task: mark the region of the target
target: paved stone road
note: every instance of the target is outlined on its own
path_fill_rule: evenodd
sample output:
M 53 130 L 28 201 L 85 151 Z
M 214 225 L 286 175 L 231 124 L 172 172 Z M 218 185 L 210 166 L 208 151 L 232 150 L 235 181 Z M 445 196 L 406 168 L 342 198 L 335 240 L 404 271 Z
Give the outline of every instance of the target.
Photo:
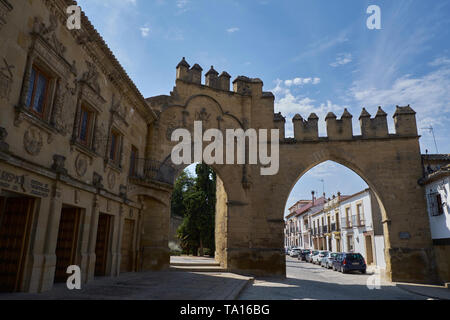
M 423 300 L 428 298 L 407 292 L 390 284 L 382 282 L 381 289 L 370 290 L 367 286 L 367 280 L 372 274 L 363 275 L 359 273 L 345 274 L 323 268 L 322 267 L 287 257 L 287 278 L 283 280 L 277 279 L 261 279 L 255 280 L 254 284 L 247 287 L 241 294 L 239 300 L 345 300 Z

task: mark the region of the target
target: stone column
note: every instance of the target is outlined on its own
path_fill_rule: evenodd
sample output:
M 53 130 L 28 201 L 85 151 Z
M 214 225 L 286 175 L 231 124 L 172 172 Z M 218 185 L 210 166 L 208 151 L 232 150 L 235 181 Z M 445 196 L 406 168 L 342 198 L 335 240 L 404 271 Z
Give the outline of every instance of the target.
M 170 201 L 161 202 L 149 197 L 143 196 L 144 206 L 142 211 L 143 221 L 143 230 L 140 243 L 141 257 L 140 265 L 141 271 L 156 270 L 160 270 L 168 268 L 170 263 L 170 254 L 168 244 L 170 221 Z
M 95 195 L 91 214 L 90 225 L 91 227 L 89 233 L 89 241 L 87 253 L 87 272 L 86 283 L 94 279 L 95 273 L 96 255 L 95 251 L 97 238 L 98 223 L 99 215 L 99 202 L 98 195 Z
M 115 263 L 115 267 L 113 267 L 113 276 L 120 276 L 121 254 L 122 236 L 123 232 L 124 218 L 124 205 L 120 205 L 120 207 L 118 217 L 118 229 L 117 242 L 115 248 L 115 260 L 114 258 Z
M 60 183 L 58 181 L 53 187 L 53 191 L 51 196 L 47 221 L 47 227 L 45 237 L 45 243 L 43 253 L 43 257 L 41 273 L 39 274 L 40 282 L 39 289 L 37 285 L 38 282 L 36 278 L 38 275 L 33 272 L 31 278 L 29 292 L 43 292 L 51 290 L 53 286 L 56 267 L 56 250 L 62 206 Z M 45 210 L 40 210 L 40 214 L 44 213 Z M 33 266 L 33 270 L 37 267 Z M 41 204 L 41 209 L 42 209 L 43 204 Z

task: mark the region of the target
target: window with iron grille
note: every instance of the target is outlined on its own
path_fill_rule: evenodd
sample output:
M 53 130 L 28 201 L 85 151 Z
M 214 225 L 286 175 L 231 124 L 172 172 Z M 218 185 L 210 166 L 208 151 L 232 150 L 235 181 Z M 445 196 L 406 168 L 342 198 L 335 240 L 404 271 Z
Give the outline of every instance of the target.
M 438 216 L 443 214 L 444 213 L 443 206 L 442 198 L 439 192 L 433 192 L 429 194 L 428 195 L 428 200 L 430 211 L 431 216 Z

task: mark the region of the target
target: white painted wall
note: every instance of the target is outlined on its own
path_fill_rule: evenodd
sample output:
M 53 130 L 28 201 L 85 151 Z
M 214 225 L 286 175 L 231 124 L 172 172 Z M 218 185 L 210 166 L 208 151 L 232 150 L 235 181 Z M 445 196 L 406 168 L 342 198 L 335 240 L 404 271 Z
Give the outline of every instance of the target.
M 434 239 L 443 239 L 450 238 L 450 178 L 446 177 L 425 186 L 426 191 L 428 207 L 428 214 L 429 218 L 432 237 Z M 430 202 L 428 198 L 429 193 L 439 192 L 441 196 L 443 202 L 445 202 L 444 209 L 444 214 L 437 216 L 431 216 Z
M 376 265 L 381 268 L 385 269 L 386 268 L 386 264 L 384 250 L 385 249 L 384 236 L 375 236 L 375 257 Z

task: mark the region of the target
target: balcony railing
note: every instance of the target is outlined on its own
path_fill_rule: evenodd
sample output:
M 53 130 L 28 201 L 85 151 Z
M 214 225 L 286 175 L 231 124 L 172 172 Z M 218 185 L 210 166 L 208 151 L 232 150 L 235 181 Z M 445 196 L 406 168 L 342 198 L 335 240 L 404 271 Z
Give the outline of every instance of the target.
M 155 181 L 162 182 L 168 184 L 173 185 L 177 173 L 177 169 L 173 165 L 161 162 L 156 160 L 150 159 L 136 159 L 134 164 L 130 170 L 129 176 L 133 179 L 137 179 L 146 182 L 151 181 Z
M 351 219 L 347 220 L 346 218 L 342 218 L 341 221 L 341 227 L 344 229 L 348 228 L 352 228 L 352 223 Z

